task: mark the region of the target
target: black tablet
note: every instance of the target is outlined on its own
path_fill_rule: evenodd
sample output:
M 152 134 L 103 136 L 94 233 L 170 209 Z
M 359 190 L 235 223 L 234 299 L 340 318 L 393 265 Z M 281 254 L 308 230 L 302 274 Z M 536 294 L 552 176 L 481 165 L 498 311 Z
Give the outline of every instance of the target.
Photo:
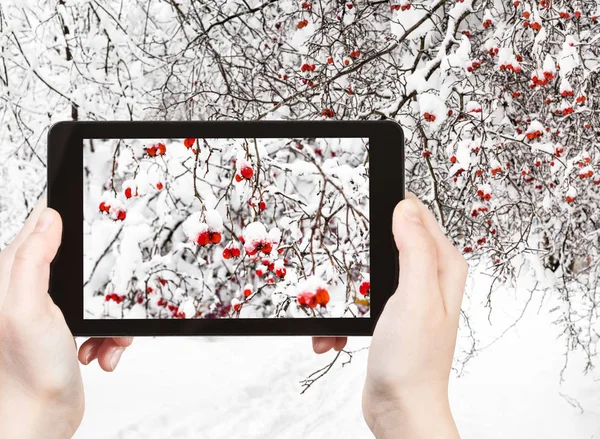
M 63 313 L 74 336 L 167 335 L 370 335 L 386 302 L 397 286 L 398 259 L 391 231 L 392 210 L 404 196 L 404 158 L 402 129 L 391 121 L 147 122 L 60 122 L 50 129 L 48 143 L 48 205 L 59 212 L 64 223 L 62 244 L 51 270 L 50 294 Z

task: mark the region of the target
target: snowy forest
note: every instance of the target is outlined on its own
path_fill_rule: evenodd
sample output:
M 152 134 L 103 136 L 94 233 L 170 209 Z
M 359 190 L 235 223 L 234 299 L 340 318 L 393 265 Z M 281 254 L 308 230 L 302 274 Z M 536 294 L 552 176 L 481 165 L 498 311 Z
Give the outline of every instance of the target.
M 85 140 L 84 150 L 84 318 L 91 318 L 368 317 L 370 288 L 369 273 L 369 218 L 368 139 L 203 139 L 187 138 L 173 140 Z
M 336 120 L 393 119 L 404 128 L 407 190 L 421 198 L 433 212 L 447 235 L 468 259 L 472 276 L 463 307 L 456 370 L 461 372 L 503 341 L 482 342 L 483 326 L 501 321 L 500 302 L 516 296 L 507 324 L 496 331 L 499 337 L 512 337 L 535 311 L 553 324 L 524 348 L 507 349 L 500 359 L 524 357 L 539 345 L 539 357 L 549 359 L 552 346 L 558 346 L 560 380 L 573 366 L 580 377 L 597 365 L 597 345 L 600 333 L 598 282 L 600 274 L 600 25 L 598 0 L 356 0 L 330 1 L 270 0 L 1 0 L 0 13 L 0 246 L 8 244 L 46 188 L 46 136 L 52 123 L 65 120 L 247 120 L 284 119 Z M 98 301 L 91 313 L 119 316 L 125 300 L 137 300 L 133 292 L 124 300 L 120 290 L 107 301 L 107 291 L 96 285 L 87 298 Z M 556 417 L 541 415 L 529 437 L 585 437 L 552 424 L 564 414 L 557 408 Z M 118 228 L 125 224 L 100 211 L 98 197 L 85 214 Z M 527 365 L 521 362 L 518 371 L 504 365 L 494 380 L 510 375 L 510 385 Z M 522 410 L 524 414 L 550 403 L 549 395 Z M 472 437 L 518 437 L 513 435 L 480 431 Z M 555 329 L 558 335 L 545 345 L 539 339 Z M 528 387 L 543 372 L 541 367 L 522 385 Z M 580 403 L 565 395 L 564 400 L 578 413 Z M 221 237 L 220 258 L 230 236 Z M 163 287 L 158 276 L 149 287 Z M 519 404 L 504 404 L 507 413 Z M 173 277 L 162 279 L 173 289 Z M 469 406 L 469 413 L 477 413 L 478 406 Z M 538 392 L 551 387 L 546 382 Z

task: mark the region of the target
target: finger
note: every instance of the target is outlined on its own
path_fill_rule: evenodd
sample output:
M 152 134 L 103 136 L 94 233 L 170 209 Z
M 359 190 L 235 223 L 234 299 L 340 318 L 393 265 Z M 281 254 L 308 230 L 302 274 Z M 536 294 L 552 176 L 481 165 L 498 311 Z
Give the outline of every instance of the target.
M 24 225 L 20 231 L 6 249 L 14 252 L 26 239 L 30 235 L 34 228 L 41 214 L 45 209 L 47 204 L 47 200 L 45 196 L 42 196 L 34 208 L 29 215 Z
M 468 271 L 468 265 L 462 254 L 450 241 L 446 236 L 431 211 L 413 194 L 409 193 L 406 198 L 414 202 L 418 207 L 425 226 L 431 234 L 436 244 L 438 251 L 438 271 L 440 287 L 447 309 L 459 314 L 464 292 L 464 287 Z
M 104 341 L 104 339 L 98 338 L 90 338 L 83 343 L 79 349 L 78 356 L 79 361 L 84 365 L 87 365 L 97 358 L 98 354 L 98 350 Z
M 6 300 L 12 304 L 16 309 L 25 310 L 31 310 L 43 303 L 40 299 L 43 295 L 47 295 L 50 269 L 50 264 L 57 252 L 61 240 L 62 224 L 61 219 L 56 211 L 46 208 L 39 217 L 34 229 L 16 250 L 12 266 Z
M 327 352 L 333 348 L 335 344 L 335 337 L 313 337 L 312 339 L 314 352 L 318 354 L 322 354 Z
M 119 346 L 124 347 L 129 347 L 133 342 L 134 337 L 117 337 L 113 338 L 114 342 Z
M 347 342 L 347 337 L 336 337 L 334 345 L 334 350 L 339 352 L 340 351 L 346 346 Z
M 103 342 L 99 348 L 98 353 L 98 362 L 101 368 L 105 371 L 110 372 L 114 371 L 118 364 L 121 356 L 124 351 L 126 347 L 120 346 L 116 343 L 114 339 L 109 338 L 107 339 L 103 339 Z
M 398 292 L 403 299 L 402 304 L 424 311 L 432 299 L 443 303 L 439 290 L 438 275 L 438 260 L 436 243 L 424 224 L 418 207 L 415 202 L 409 199 L 405 199 L 398 204 L 394 211 L 392 229 L 396 245 L 399 251 L 400 267 Z

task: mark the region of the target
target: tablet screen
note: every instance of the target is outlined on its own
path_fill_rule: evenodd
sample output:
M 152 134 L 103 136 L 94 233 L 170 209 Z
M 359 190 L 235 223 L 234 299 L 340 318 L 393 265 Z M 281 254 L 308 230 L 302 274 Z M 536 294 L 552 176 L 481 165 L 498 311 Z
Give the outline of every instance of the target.
M 250 318 L 361 318 L 370 316 L 369 245 L 369 141 L 365 138 L 166 138 L 162 139 L 85 139 L 83 160 L 84 226 L 84 319 L 151 319 L 190 318 L 205 319 Z

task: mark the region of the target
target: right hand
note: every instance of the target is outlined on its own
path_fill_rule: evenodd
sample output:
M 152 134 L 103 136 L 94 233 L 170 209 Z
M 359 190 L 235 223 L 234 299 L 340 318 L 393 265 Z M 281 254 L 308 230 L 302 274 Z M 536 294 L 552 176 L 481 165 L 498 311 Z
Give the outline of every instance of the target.
M 367 376 L 363 394 L 363 412 L 367 423 L 376 437 L 459 438 L 450 410 L 448 399 L 448 385 L 455 347 L 462 300 L 468 271 L 468 266 L 463 256 L 447 239 L 432 214 L 416 197 L 410 195 L 395 208 L 392 226 L 395 242 L 399 251 L 400 271 L 398 288 L 386 305 L 376 327 L 369 352 Z
M 468 270 L 468 266 L 463 256 L 447 239 L 430 211 L 414 195 L 410 194 L 395 208 L 392 227 L 396 245 L 399 251 L 400 269 L 398 288 L 388 301 L 377 323 L 369 353 L 367 375 L 363 393 L 363 414 L 368 425 L 377 438 L 398 437 L 415 438 L 459 438 L 450 410 L 448 399 L 448 383 L 456 341 L 461 305 Z M 313 338 L 313 349 L 320 354 L 332 348 L 339 350 L 345 346 L 347 340 L 342 337 Z

